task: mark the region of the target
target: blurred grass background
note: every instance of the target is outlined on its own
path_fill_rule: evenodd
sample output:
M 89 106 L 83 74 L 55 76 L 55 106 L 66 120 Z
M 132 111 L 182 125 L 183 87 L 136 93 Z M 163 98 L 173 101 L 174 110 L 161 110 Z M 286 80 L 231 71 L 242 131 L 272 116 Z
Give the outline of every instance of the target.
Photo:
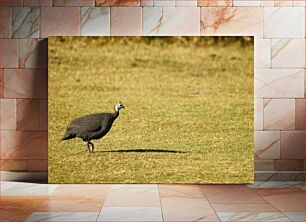
M 253 178 L 253 39 L 248 37 L 49 37 L 49 183 L 251 183 Z M 96 153 L 88 154 L 86 145 L 79 138 L 59 143 L 69 122 L 73 119 L 83 115 L 101 112 L 113 112 L 114 105 L 120 101 L 127 107 L 121 111 L 110 132 L 102 140 L 93 141 Z M 120 150 L 128 152 L 110 152 Z

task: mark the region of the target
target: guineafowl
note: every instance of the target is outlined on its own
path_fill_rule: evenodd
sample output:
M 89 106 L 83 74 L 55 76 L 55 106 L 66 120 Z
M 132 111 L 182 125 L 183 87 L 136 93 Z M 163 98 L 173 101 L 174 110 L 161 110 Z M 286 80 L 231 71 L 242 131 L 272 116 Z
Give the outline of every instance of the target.
M 120 109 L 124 108 L 123 104 L 119 103 L 114 106 L 115 113 L 99 113 L 83 116 L 78 118 L 71 121 L 67 128 L 66 132 L 61 141 L 72 139 L 77 137 L 82 139 L 83 141 L 87 143 L 87 148 L 90 153 L 94 152 L 94 144 L 90 141 L 100 139 L 108 133 L 111 128 L 113 123 L 119 115 Z

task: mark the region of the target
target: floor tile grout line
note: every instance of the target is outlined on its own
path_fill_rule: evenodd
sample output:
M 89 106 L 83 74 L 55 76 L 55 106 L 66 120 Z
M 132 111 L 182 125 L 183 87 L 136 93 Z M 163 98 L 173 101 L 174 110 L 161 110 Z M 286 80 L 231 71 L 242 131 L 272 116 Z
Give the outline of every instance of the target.
M 109 189 L 106 195 L 105 196 L 103 203 L 99 212 L 97 216 L 96 221 L 98 221 L 103 208 L 107 197 L 109 194 L 113 185 L 112 184 L 109 188 Z
M 260 194 L 256 192 L 252 189 L 247 186 L 249 190 L 250 190 L 262 199 L 268 204 L 270 205 L 277 210 L 278 214 L 279 213 L 290 220 L 291 221 L 292 221 L 289 217 L 284 214 L 280 209 L 275 206 L 261 195 Z M 274 189 L 272 188 L 263 188 L 264 189 Z M 254 212 L 257 213 L 261 213 L 259 212 Z M 259 189 L 263 189 L 261 188 L 259 188 Z
M 255 193 L 268 204 L 269 204 L 277 210 L 277 212 L 281 214 L 287 218 L 291 221 L 293 221 L 288 217 L 279 209 L 271 203 L 265 198 L 261 195 L 258 193 L 254 191 L 250 188 L 249 189 L 251 190 Z M 265 189 L 267 188 L 262 188 Z
M 262 197 L 264 196 L 262 196 L 256 192 L 255 193 L 254 189 L 250 188 L 248 186 L 246 187 L 256 195 L 261 198 L 261 199 L 265 201 L 265 203 L 269 204 L 274 207 L 274 206 L 265 199 Z M 256 189 L 256 188 L 255 187 L 255 189 Z M 259 189 L 260 189 L 260 188 L 259 187 Z
M 106 196 L 105 199 L 106 200 L 111 190 L 114 185 L 141 185 L 139 184 L 112 184 L 110 188 L 109 187 L 109 191 Z M 96 221 L 98 221 L 99 218 L 101 214 L 101 212 L 103 208 L 103 205 L 99 213 Z M 156 185 L 158 192 L 158 194 L 157 194 L 159 198 L 159 191 L 158 184 L 148 184 L 151 185 Z M 108 206 L 105 208 L 117 208 L 120 206 Z M 162 213 L 161 206 L 161 202 L 159 207 L 155 207 L 158 208 L 161 210 L 161 214 Z M 127 206 L 122 206 L 124 207 L 119 207 L 122 208 L 130 208 Z M 147 207 L 151 208 L 151 206 L 146 206 L 142 208 L 147 208 Z M 159 222 L 161 222 L 165 221 L 162 219 L 163 220 Z M 105 202 L 105 200 L 103 204 L 104 206 Z M 145 184 L 140 184 L 143 185 L 147 185 Z M 162 217 L 163 219 L 163 215 L 161 215 Z M 140 207 L 142 206 L 137 206 Z M 152 207 L 154 207 L 153 205 Z
M 279 214 L 280 213 L 283 216 L 290 220 L 291 221 L 292 221 L 287 215 L 278 208 L 271 203 L 262 196 L 261 195 L 256 193 L 256 192 L 249 188 L 254 193 L 260 197 L 262 199 L 268 204 L 275 208 Z M 207 198 L 202 190 L 199 186 L 198 184 L 198 186 L 201 191 L 203 195 L 207 200 L 210 205 L 221 222 L 222 222 L 222 221 L 217 212 L 216 212 L 208 198 Z M 255 211 L 252 213 L 259 213 L 261 212 L 257 212 Z M 235 212 L 238 213 L 240 212 Z M 252 204 L 251 202 L 250 204 Z
M 164 222 L 164 217 L 163 213 L 162 204 L 160 192 L 160 188 L 159 184 L 156 184 L 158 191 L 158 193 L 160 205 L 161 212 L 162 220 Z
M 215 214 L 219 220 L 221 222 L 222 222 L 222 221 L 215 209 L 213 207 L 211 203 L 204 193 L 202 189 L 199 187 L 202 185 L 197 185 L 201 192 L 203 196 L 207 201 L 213 210 Z
M 282 212 L 284 211 L 282 211 L 277 207 L 270 202 L 262 196 L 263 195 L 257 194 L 269 204 L 277 210 L 277 212 L 279 212 L 280 213 L 291 221 L 293 221 L 286 215 L 284 215 L 286 214 Z

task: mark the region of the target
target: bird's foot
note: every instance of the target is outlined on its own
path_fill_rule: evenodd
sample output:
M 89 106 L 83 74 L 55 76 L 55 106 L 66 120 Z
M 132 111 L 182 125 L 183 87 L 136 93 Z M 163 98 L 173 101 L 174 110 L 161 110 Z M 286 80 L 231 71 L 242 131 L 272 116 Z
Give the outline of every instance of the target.
M 93 143 L 92 143 L 88 141 L 87 143 L 88 151 L 89 153 L 93 153 L 94 151 L 94 147 Z
M 86 142 L 87 144 L 87 150 L 90 154 L 91 153 L 90 142 Z

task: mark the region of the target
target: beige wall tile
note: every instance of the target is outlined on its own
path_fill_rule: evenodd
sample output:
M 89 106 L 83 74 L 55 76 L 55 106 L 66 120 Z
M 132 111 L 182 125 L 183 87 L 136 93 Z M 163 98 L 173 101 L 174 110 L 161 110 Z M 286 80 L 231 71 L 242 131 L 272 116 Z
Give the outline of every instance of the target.
M 1 0 L 0 3 L 0 7 L 15 6 L 22 6 L 23 2 L 23 0 Z
M 233 4 L 233 0 L 198 0 L 198 6 L 203 6 L 207 7 L 212 6 L 217 6 L 221 7 L 224 6 L 224 7 L 228 6 L 232 6 Z
M 254 102 L 254 129 L 257 130 L 263 130 L 263 99 L 255 99 Z
M 169 7 L 173 6 L 171 7 L 175 6 L 175 0 L 153 0 L 153 3 L 154 7 L 165 7 L 169 6 L 167 7 L 171 6 Z
M 267 7 L 272 6 L 274 6 L 274 0 L 261 0 L 261 6 Z
M 14 99 L 1 99 L 0 102 L 1 114 L 0 112 L 1 116 L 0 122 L 1 130 L 16 130 L 16 121 L 17 123 L 16 116 L 16 100 Z
M 46 131 L 39 131 L 41 132 L 35 131 L 1 131 L 1 157 L 4 159 L 47 159 L 47 154 L 48 150 L 47 141 L 48 140 Z
M 11 36 L 11 27 L 12 17 L 11 8 L 9 7 L 0 7 L 0 38 L 10 38 Z
M 192 6 L 196 7 L 197 5 L 197 0 L 176 0 L 176 6 L 188 7 L 192 7 Z
M 42 40 L 36 39 L 20 39 L 19 42 L 19 68 L 47 68 L 48 64 L 48 44 L 47 39 L 40 39 Z
M 285 160 L 292 159 L 304 159 L 305 139 L 305 132 L 303 131 L 282 131 L 281 134 L 281 159 L 287 159 Z
M 27 169 L 27 161 L 25 160 L 19 160 L 5 159 L 1 159 L 0 162 L 0 169 L 3 171 L 16 171 L 14 172 L 22 171 L 26 171 Z
M 137 36 L 141 35 L 142 31 L 142 8 L 138 7 L 112 7 L 111 10 L 111 25 L 110 27 L 112 36 Z
M 157 7 L 147 7 L 143 9 L 143 34 L 146 35 L 200 35 L 200 21 L 199 23 L 200 15 L 200 9 L 196 7 L 163 7 L 165 8 Z
M 48 100 L 46 99 L 42 99 L 44 100 L 40 100 L 40 115 L 39 113 L 40 121 L 39 119 L 40 130 L 48 130 Z
M 295 100 L 293 99 L 264 99 L 264 130 L 286 130 L 295 129 Z
M 256 39 L 255 37 L 254 52 L 255 50 L 254 60 L 254 64 L 255 68 L 270 68 L 271 66 L 271 40 L 269 39 Z
M 272 67 L 275 68 L 304 68 L 305 64 L 305 40 L 303 39 L 272 39 Z
M 95 6 L 95 0 L 53 0 L 53 6 Z
M 305 7 L 306 6 L 306 2 L 303 0 L 293 0 L 293 6 L 298 7 Z
M 37 99 L 18 99 L 17 102 L 17 130 L 39 130 L 39 123 L 40 105 L 40 101 Z
M 255 164 L 254 170 L 257 171 L 273 171 L 274 169 L 274 160 L 254 160 L 254 166 Z
M 0 99 L 3 98 L 3 69 L 0 69 Z
M 255 89 L 254 90 L 255 98 L 304 98 L 304 82 L 303 84 L 304 76 L 304 69 L 255 69 L 255 81 L 254 85 Z
M 96 6 L 126 6 L 124 7 L 129 6 L 140 6 L 140 1 L 142 0 L 96 0 Z M 146 0 L 149 1 L 151 0 Z
M 263 35 L 263 8 L 259 7 L 201 7 L 201 35 L 208 35 L 206 36 L 215 35 L 229 35 L 233 36 L 238 35 L 253 35 L 257 38 L 261 38 Z
M 306 98 L 306 68 L 304 71 L 304 98 Z M 306 61 L 306 58 L 305 59 Z
M 18 40 L 14 39 L 0 39 L 0 68 L 18 68 Z
M 259 0 L 233 0 L 233 6 L 237 7 L 242 6 L 248 7 L 255 6 L 259 7 L 261 5 L 261 1 Z
M 304 169 L 304 161 L 302 160 L 275 160 L 275 170 L 278 171 L 303 171 Z
M 295 129 L 298 130 L 304 130 L 305 128 L 305 99 L 296 99 L 295 102 Z
M 280 159 L 280 132 L 278 131 L 255 131 L 254 136 L 254 151 L 255 159 Z
M 81 10 L 81 35 L 86 36 L 101 36 L 110 35 L 110 7 L 82 7 Z
M 59 35 L 68 36 L 79 36 L 80 34 L 80 8 L 78 7 L 42 7 L 41 10 L 41 38 L 45 38 L 49 36 L 61 36 Z
M 24 6 L 52 6 L 52 0 L 23 0 L 24 4 Z
M 44 172 L 48 171 L 48 161 L 47 159 L 45 160 L 27 160 L 27 171 L 36 172 Z
M 298 7 L 264 7 L 264 38 L 304 38 L 305 24 L 305 9 Z
M 48 80 L 47 69 L 41 69 L 35 68 L 37 69 L 8 69 L 4 70 L 4 76 L 3 74 L 4 84 L 4 89 L 3 94 L 4 98 L 47 98 L 47 90 Z
M 12 37 L 15 38 L 38 38 L 39 36 L 39 30 L 40 12 L 38 7 L 13 7 L 12 10 Z
M 153 6 L 154 2 L 153 4 L 154 0 L 141 0 L 141 6 Z
M 277 7 L 292 7 L 293 5 L 293 0 L 274 0 L 274 6 Z

